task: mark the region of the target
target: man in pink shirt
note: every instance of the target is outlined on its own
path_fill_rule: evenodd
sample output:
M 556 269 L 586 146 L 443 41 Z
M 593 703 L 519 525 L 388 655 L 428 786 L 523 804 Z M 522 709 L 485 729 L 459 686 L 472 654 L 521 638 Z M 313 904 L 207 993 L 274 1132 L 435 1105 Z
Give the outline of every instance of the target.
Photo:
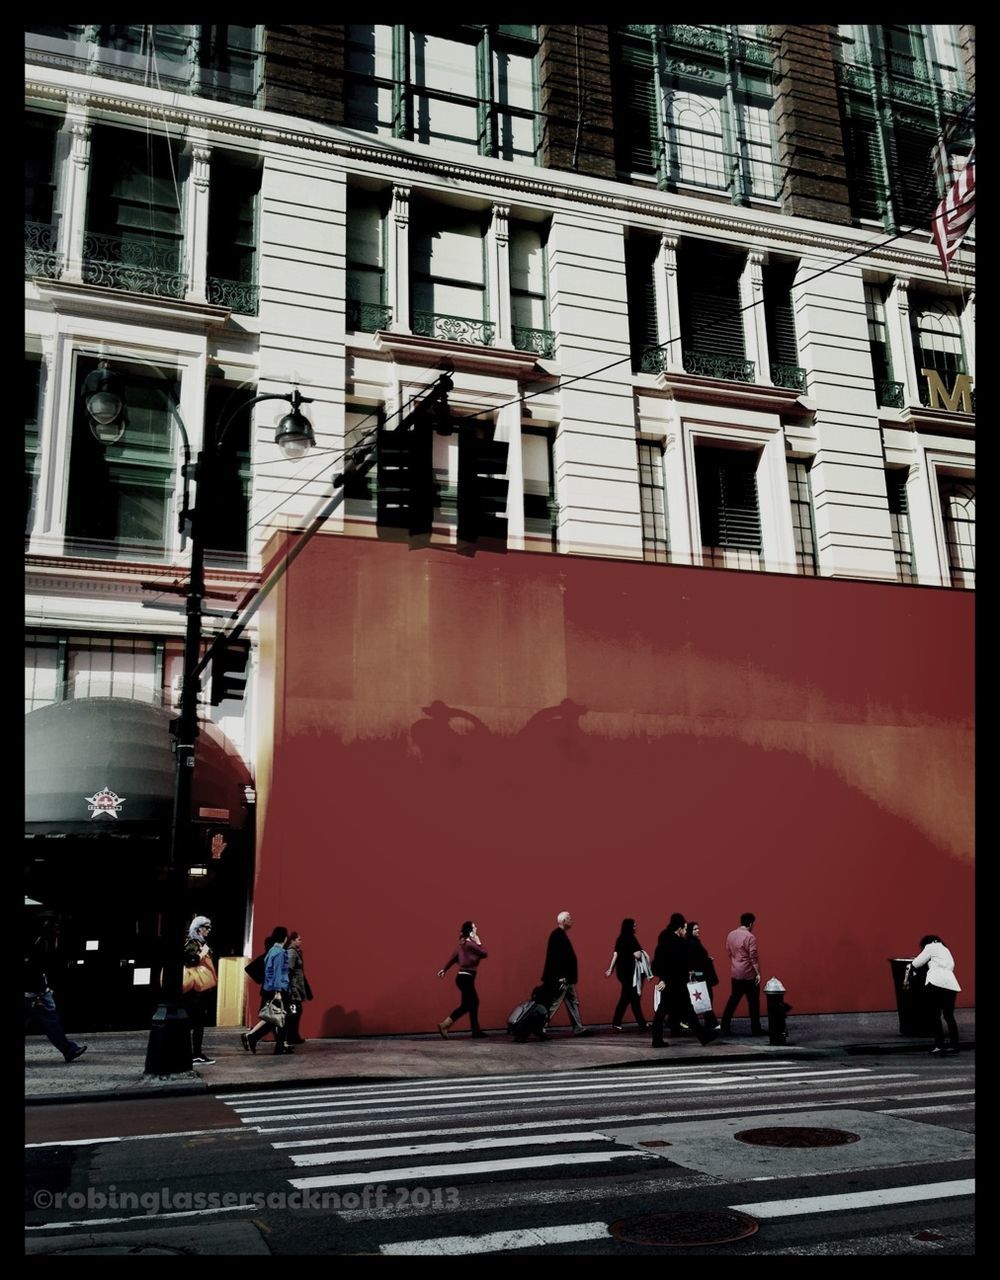
M 760 985 L 760 972 L 756 938 L 752 931 L 756 916 L 752 913 L 744 913 L 740 918 L 740 925 L 727 935 L 726 948 L 730 958 L 731 984 L 731 995 L 720 1018 L 720 1035 L 729 1035 L 732 1016 L 742 997 L 746 996 L 748 1005 L 752 1035 L 762 1035 L 759 995 Z

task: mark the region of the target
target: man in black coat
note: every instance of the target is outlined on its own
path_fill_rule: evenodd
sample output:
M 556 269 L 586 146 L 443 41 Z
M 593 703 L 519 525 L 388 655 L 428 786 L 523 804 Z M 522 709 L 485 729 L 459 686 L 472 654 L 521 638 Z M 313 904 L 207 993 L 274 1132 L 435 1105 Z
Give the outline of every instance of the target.
M 669 1016 L 671 1026 L 676 1030 L 681 1023 L 689 1027 L 703 1046 L 715 1039 L 715 1035 L 704 1031 L 692 1008 L 687 987 L 689 975 L 689 956 L 686 940 L 687 925 L 682 913 L 673 913 L 665 930 L 659 935 L 651 967 L 657 983 L 656 988 L 661 998 L 654 1014 L 651 1047 L 668 1047 L 663 1038 L 663 1021 Z
M 578 976 L 578 966 L 574 948 L 568 937 L 568 931 L 573 924 L 569 911 L 562 911 L 557 917 L 557 926 L 549 936 L 542 982 L 549 996 L 549 1021 L 564 1001 L 573 1027 L 573 1035 L 589 1035 L 590 1031 L 582 1023 L 576 991 Z

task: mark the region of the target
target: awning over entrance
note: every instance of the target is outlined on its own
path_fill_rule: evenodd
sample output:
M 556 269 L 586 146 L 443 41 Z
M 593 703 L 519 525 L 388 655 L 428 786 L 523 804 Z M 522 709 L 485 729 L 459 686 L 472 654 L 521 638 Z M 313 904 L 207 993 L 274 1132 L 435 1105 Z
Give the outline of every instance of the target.
M 31 712 L 26 718 L 26 831 L 30 834 L 128 834 L 169 827 L 172 813 L 175 771 L 169 729 L 170 713 L 148 703 L 114 698 L 73 699 Z M 191 818 L 234 828 L 243 827 L 247 812 L 243 788 L 251 779 L 245 763 L 215 726 L 203 725 L 198 737 Z

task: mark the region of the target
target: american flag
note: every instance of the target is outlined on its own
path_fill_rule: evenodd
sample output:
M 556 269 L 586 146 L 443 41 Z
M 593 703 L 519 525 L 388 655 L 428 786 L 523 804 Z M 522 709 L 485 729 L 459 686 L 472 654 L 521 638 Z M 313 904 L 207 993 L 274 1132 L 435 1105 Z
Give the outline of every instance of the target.
M 955 155 L 952 150 L 956 137 L 965 132 L 965 126 L 971 126 L 974 115 L 974 103 L 970 102 L 965 109 L 939 137 L 935 145 L 933 159 L 939 187 L 943 194 L 932 218 L 931 228 L 932 238 L 937 247 L 946 275 L 953 257 L 975 217 L 975 148 L 966 157 Z

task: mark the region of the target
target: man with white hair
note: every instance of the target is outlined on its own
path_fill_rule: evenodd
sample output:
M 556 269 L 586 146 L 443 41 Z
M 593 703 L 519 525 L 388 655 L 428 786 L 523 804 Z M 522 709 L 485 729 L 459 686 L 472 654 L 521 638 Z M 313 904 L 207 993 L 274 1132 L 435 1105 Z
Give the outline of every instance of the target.
M 574 948 L 568 937 L 568 932 L 573 922 L 569 911 L 561 911 L 557 917 L 557 926 L 549 936 L 542 980 L 549 1002 L 549 1021 L 564 1001 L 573 1027 L 573 1035 L 589 1035 L 590 1031 L 582 1023 L 576 991 L 578 976 L 578 966 Z

